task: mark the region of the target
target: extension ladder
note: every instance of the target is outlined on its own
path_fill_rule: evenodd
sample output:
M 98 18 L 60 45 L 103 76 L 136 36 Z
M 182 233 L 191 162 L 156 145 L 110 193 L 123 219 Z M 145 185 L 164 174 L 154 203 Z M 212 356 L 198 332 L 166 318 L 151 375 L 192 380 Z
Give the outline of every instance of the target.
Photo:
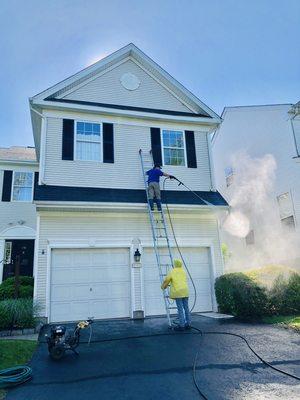
M 162 284 L 169 271 L 173 268 L 173 260 L 166 224 L 166 222 L 163 210 L 159 211 L 152 211 L 149 202 L 147 177 L 146 173 L 148 170 L 153 168 L 153 157 L 151 151 L 145 153 L 141 150 L 139 150 L 142 171 L 148 205 L 148 211 L 152 234 L 155 254 L 161 284 Z M 163 290 L 163 297 L 169 326 L 172 327 L 170 314 L 172 309 L 177 309 L 173 302 L 169 296 L 169 288 Z

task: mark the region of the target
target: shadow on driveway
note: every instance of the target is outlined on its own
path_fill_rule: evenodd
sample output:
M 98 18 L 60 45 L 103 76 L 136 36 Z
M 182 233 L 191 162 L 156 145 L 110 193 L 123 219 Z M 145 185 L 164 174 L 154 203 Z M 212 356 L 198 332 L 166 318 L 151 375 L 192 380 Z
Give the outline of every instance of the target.
M 99 399 L 106 400 L 119 399 L 142 400 L 146 399 L 181 400 L 202 399 L 193 383 L 192 367 L 196 353 L 199 349 L 197 368 L 197 382 L 204 394 L 210 400 L 229 399 L 266 400 L 295 400 L 300 398 L 300 382 L 273 371 L 264 365 L 252 354 L 243 341 L 237 338 L 223 335 L 201 335 L 193 332 L 175 333 L 168 329 L 165 318 L 154 318 L 141 321 L 122 320 L 116 321 L 101 321 L 93 323 L 93 333 L 91 345 L 87 344 L 89 334 L 88 330 L 82 332 L 82 344 L 78 347 L 79 357 L 69 351 L 60 362 L 54 362 L 49 358 L 44 336 L 48 328 L 44 328 L 40 335 L 40 343 L 30 363 L 33 369 L 33 381 L 10 391 L 6 400 L 52 400 L 56 398 L 71 400 L 78 398 L 85 400 Z M 193 325 L 205 331 L 226 331 L 243 335 L 262 357 L 276 366 L 293 374 L 300 375 L 300 334 L 266 325 L 238 323 L 232 320 L 215 320 L 205 317 L 193 316 Z

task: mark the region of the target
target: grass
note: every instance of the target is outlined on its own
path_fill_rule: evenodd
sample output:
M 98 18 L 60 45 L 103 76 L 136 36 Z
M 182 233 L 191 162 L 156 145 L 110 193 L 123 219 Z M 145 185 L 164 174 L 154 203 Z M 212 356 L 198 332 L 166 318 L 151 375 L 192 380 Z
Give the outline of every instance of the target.
M 271 324 L 276 324 L 281 325 L 285 327 L 288 327 L 300 332 L 300 316 L 271 316 L 269 317 L 265 317 L 263 320 L 263 322 Z
M 26 364 L 30 360 L 35 349 L 37 345 L 36 341 L 22 340 L 14 340 L 8 339 L 10 340 L 0 340 L 0 370 L 12 367 L 17 365 L 21 365 Z M 5 397 L 5 391 L 0 389 L 0 400 L 3 400 Z

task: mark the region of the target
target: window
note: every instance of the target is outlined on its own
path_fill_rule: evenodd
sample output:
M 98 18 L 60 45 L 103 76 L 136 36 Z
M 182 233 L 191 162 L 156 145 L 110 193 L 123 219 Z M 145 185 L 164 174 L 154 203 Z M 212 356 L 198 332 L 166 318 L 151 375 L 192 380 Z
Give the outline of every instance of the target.
M 233 168 L 229 166 L 230 167 L 226 167 L 224 173 L 225 171 L 226 186 L 228 187 L 232 184 L 234 179 L 234 175 Z
M 82 122 L 76 122 L 76 159 L 79 160 L 98 161 L 102 161 L 102 154 L 101 131 L 101 125 L 96 123 Z
M 295 227 L 295 222 L 293 214 L 294 214 L 293 209 L 293 205 L 290 193 L 288 192 L 287 192 L 277 196 L 277 200 L 278 204 L 280 217 L 282 225 L 285 227 L 294 229 Z
M 250 231 L 249 231 L 248 235 L 245 237 L 246 245 L 251 245 L 255 243 L 254 235 L 254 231 L 252 230 Z
M 185 155 L 185 151 L 184 136 L 182 131 L 162 130 L 163 156 L 163 165 L 186 166 Z
M 295 225 L 294 216 L 291 216 L 281 219 L 281 222 L 284 227 L 291 229 L 295 229 Z
M 32 201 L 33 185 L 33 172 L 17 172 L 15 171 L 13 175 L 13 184 L 12 197 L 12 201 Z

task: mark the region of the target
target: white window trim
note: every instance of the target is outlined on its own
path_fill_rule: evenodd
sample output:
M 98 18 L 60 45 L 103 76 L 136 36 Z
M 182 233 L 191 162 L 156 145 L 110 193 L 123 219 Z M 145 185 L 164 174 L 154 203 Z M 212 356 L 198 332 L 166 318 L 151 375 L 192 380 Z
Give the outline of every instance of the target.
M 103 122 L 102 122 L 91 120 L 76 119 L 75 121 L 74 119 L 74 144 L 73 157 L 74 161 L 86 162 L 90 162 L 103 163 Z M 78 122 L 89 123 L 100 125 L 100 160 L 83 160 L 76 157 L 77 153 L 77 124 Z M 93 143 L 97 143 L 99 142 L 95 142 Z
M 187 161 L 186 146 L 185 135 L 185 131 L 181 130 L 182 129 L 170 128 L 160 128 L 161 146 L 162 158 L 162 162 L 163 166 L 172 167 L 182 167 L 187 168 Z M 163 131 L 174 131 L 182 133 L 183 137 L 183 141 L 184 147 L 183 146 L 184 154 L 184 165 L 179 165 L 165 164 L 164 155 L 164 150 L 163 135 Z M 173 148 L 176 149 L 181 149 L 179 148 Z
M 34 171 L 14 170 L 13 172 L 11 188 L 11 197 L 10 201 L 12 202 L 21 203 L 30 203 L 33 201 L 34 185 L 35 184 L 34 180 L 35 176 L 35 172 Z M 15 172 L 19 173 L 31 173 L 32 175 L 32 184 L 31 199 L 29 200 L 14 200 L 13 197 L 14 186 Z

